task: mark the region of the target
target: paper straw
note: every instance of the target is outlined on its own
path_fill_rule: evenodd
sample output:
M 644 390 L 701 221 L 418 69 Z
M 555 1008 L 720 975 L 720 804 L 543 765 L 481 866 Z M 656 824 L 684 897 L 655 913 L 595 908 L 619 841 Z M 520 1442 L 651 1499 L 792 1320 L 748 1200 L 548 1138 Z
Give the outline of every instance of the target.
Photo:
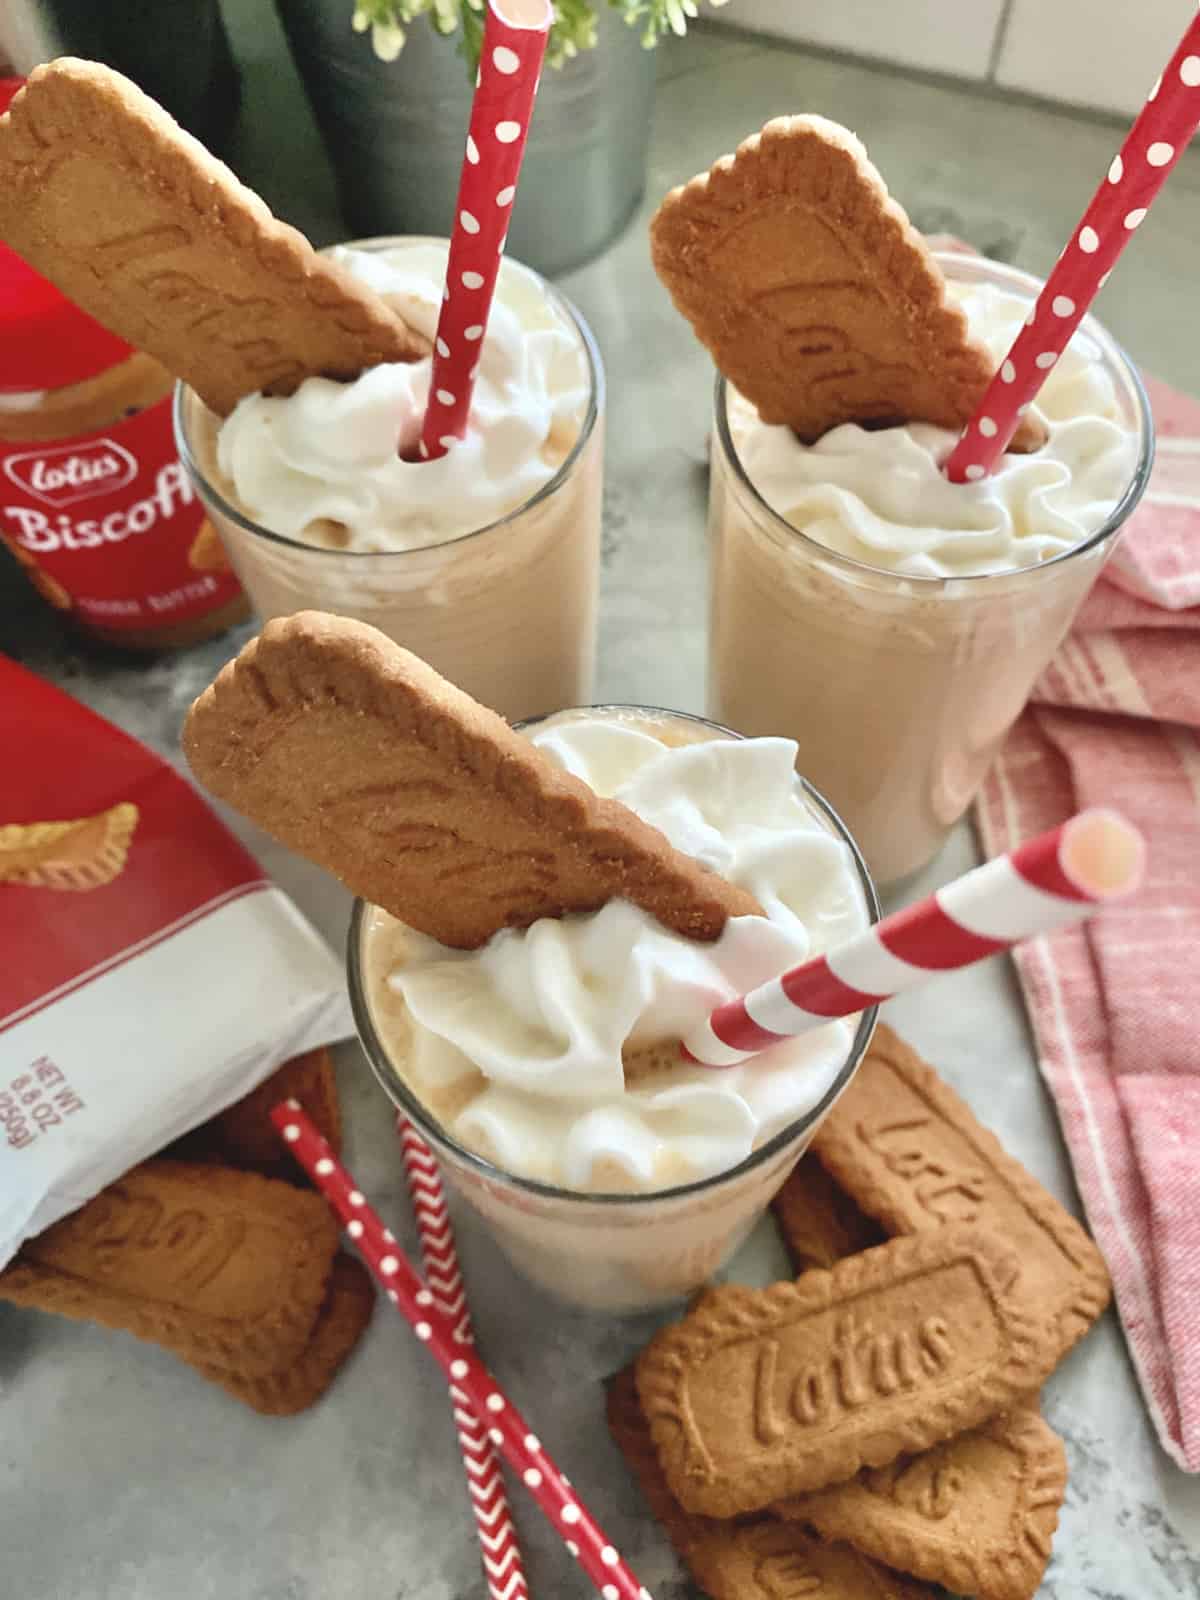
M 974 481 L 991 473 L 1008 445 L 1022 413 L 1036 395 L 1128 242 L 1144 219 L 1151 204 L 1200 123 L 1200 19 L 1193 19 L 1071 238 L 1047 280 L 1033 310 L 946 463 L 946 475 L 954 482 Z
M 1130 893 L 1141 881 L 1146 850 L 1141 834 L 1115 811 L 1096 807 L 972 871 L 917 904 L 888 917 L 830 953 L 803 964 L 720 1007 L 685 1036 L 680 1048 L 685 1059 L 715 1067 L 733 1067 L 783 1038 L 795 1036 L 834 1018 L 851 1016 L 940 973 L 969 966 L 1016 943 L 1084 919 L 1105 902 Z
M 453 1321 L 438 1309 L 432 1292 L 421 1279 L 298 1101 L 291 1098 L 273 1107 L 270 1116 L 284 1143 L 323 1194 L 386 1295 L 409 1322 L 418 1340 L 426 1345 L 451 1382 L 457 1385 L 478 1417 L 487 1419 L 489 1436 L 530 1491 L 539 1506 L 605 1600 L 651 1600 L 649 1593 L 639 1582 L 518 1411 L 468 1345 L 456 1340 Z
M 499 1461 L 485 1425 L 470 1407 L 466 1392 L 452 1381 L 449 1390 L 490 1600 L 528 1600 L 528 1590 L 519 1545 L 509 1509 Z M 396 1119 L 407 1180 L 417 1222 L 426 1283 L 440 1312 L 453 1322 L 453 1337 L 459 1343 L 474 1346 L 473 1330 L 451 1222 L 436 1161 L 424 1140 L 406 1117 Z
M 436 332 L 429 397 L 418 449 L 422 459 L 438 458 L 466 434 L 477 365 L 505 244 L 516 188 L 553 12 L 548 0 L 487 0 L 481 55 L 451 236 L 444 296 Z

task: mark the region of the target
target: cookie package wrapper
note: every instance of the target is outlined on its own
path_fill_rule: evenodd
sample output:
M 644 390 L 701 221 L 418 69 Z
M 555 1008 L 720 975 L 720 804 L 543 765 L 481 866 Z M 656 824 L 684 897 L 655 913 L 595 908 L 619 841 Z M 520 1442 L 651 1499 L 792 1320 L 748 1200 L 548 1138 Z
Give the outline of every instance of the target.
M 0 1267 L 24 1241 L 75 1209 L 139 1162 L 247 1093 L 288 1057 L 353 1032 L 341 965 L 312 927 L 181 776 L 152 752 L 45 681 L 0 656 Z

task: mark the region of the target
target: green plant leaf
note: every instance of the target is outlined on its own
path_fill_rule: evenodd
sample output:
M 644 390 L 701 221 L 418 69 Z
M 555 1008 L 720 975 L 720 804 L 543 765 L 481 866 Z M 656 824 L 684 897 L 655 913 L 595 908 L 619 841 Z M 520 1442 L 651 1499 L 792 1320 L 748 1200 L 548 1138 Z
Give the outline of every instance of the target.
M 473 77 L 477 69 L 483 38 L 484 0 L 351 0 L 353 26 L 358 31 L 371 31 L 377 52 L 390 55 L 398 33 L 402 40 L 407 25 L 426 15 L 431 26 L 442 35 L 458 34 L 458 50 Z M 581 51 L 596 45 L 598 0 L 554 0 L 554 19 L 547 46 L 547 65 L 558 68 Z M 688 20 L 697 16 L 697 0 L 607 0 L 607 5 L 630 26 L 640 29 L 644 46 L 651 49 L 665 33 L 685 34 Z M 725 4 L 725 0 L 708 0 L 713 5 Z

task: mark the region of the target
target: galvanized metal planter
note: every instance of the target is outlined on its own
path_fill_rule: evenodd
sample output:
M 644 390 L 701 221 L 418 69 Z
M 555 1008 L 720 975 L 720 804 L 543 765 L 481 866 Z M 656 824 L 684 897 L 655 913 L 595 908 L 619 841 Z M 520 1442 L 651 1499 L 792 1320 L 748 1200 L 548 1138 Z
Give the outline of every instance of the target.
M 336 174 L 342 211 L 350 237 L 394 233 L 449 233 L 472 93 L 470 75 L 453 38 L 439 37 L 423 18 L 411 26 L 399 59 L 388 64 L 375 57 L 368 36 L 351 30 L 352 0 L 275 0 Z M 508 240 L 510 254 L 548 276 L 564 272 L 597 254 L 627 222 L 643 191 L 657 52 L 643 50 L 637 33 L 600 5 L 598 45 L 559 69 L 545 69 Z
M 66 53 L 100 60 L 134 80 L 208 147 L 218 153 L 224 152 L 238 108 L 240 86 L 217 0 L 178 0 L 164 5 L 130 0 L 97 4 L 95 0 L 0 0 L 0 56 L 23 76 L 40 63 Z

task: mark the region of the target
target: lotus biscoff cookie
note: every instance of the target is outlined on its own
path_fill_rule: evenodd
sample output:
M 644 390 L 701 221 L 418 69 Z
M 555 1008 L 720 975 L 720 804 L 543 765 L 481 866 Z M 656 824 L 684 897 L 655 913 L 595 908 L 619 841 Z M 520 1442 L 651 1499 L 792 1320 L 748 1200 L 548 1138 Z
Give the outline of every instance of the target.
M 949 299 L 941 270 L 852 132 L 819 116 L 778 117 L 703 174 L 667 195 L 651 223 L 651 251 L 656 272 L 723 374 L 757 407 L 763 422 L 788 425 L 807 441 L 842 423 L 889 424 L 918 420 L 958 431 L 970 420 L 994 372 L 985 347 L 970 338 L 964 316 Z M 1032 449 L 1041 441 L 1038 431 L 1026 420 L 1011 448 Z
M 881 1245 L 822 1270 L 761 1290 L 729 1286 L 712 1291 L 689 1316 L 658 1334 L 637 1362 L 638 1391 L 672 1492 L 686 1510 L 722 1518 L 756 1510 L 791 1495 L 845 1481 L 864 1466 L 881 1467 L 980 1424 L 1037 1390 L 1054 1365 L 1056 1351 L 1044 1323 L 1014 1287 L 1019 1268 L 1015 1254 L 982 1228 L 949 1226 Z
M 1112 1285 L 1102 1257 L 1079 1223 L 981 1126 L 963 1100 L 890 1029 L 882 1024 L 852 1083 L 818 1131 L 813 1149 L 839 1185 L 890 1233 L 910 1234 L 956 1221 L 982 1223 L 1016 1250 L 1020 1263 L 1022 1293 L 1052 1327 L 1056 1360 L 1066 1353 L 1106 1308 Z
M 933 1600 L 933 1589 L 885 1568 L 846 1544 L 828 1544 L 812 1537 L 798 1523 L 760 1519 L 750 1522 L 723 1521 L 685 1513 L 670 1493 L 639 1402 L 632 1368 L 618 1375 L 609 1386 L 607 1404 L 609 1428 L 654 1517 L 662 1524 L 679 1556 L 711 1600 L 867 1600 Z
M 504 722 L 380 632 L 356 621 L 310 611 L 267 624 L 194 704 L 183 727 L 183 748 L 192 769 L 206 787 L 290 847 L 330 870 L 350 889 L 445 945 L 475 949 L 500 930 L 575 911 L 593 911 L 615 897 L 633 901 L 666 926 L 694 940 L 715 940 L 729 917 L 759 910 L 752 896 L 708 871 L 628 810 L 561 770 Z
M 292 1415 L 312 1405 L 324 1393 L 356 1345 L 371 1317 L 376 1296 L 369 1272 L 354 1258 L 340 1253 L 334 1258 L 327 1297 L 318 1315 L 309 1340 L 299 1354 L 274 1372 L 255 1378 L 242 1377 L 221 1368 L 194 1361 L 189 1363 L 204 1377 L 225 1389 L 230 1395 L 265 1415 Z
M 810 1153 L 803 1156 L 771 1204 L 779 1229 L 797 1272 L 810 1268 L 829 1268 L 842 1259 L 883 1242 L 886 1236 L 880 1226 L 858 1208 Z
M 903 1457 L 881 1469 L 866 1469 L 846 1484 L 793 1499 L 774 1508 L 778 1514 L 815 1528 L 827 1540 L 845 1539 L 875 1559 L 961 1593 L 993 1600 L 1032 1600 L 1045 1573 L 1068 1477 L 1063 1443 L 1031 1405 L 1016 1408 L 914 1457 Z
M 134 84 L 101 64 L 64 57 L 36 69 L 0 123 L 0 237 L 90 315 L 190 384 L 213 411 L 226 416 L 242 396 L 254 392 L 289 393 L 308 375 L 350 379 L 381 362 L 412 360 L 425 353 L 424 344 L 381 299 L 311 247 L 301 234 L 277 221 L 263 202 Z
M 0 1274 L 0 1299 L 119 1329 L 164 1345 L 191 1362 L 219 1369 L 240 1380 L 255 1380 L 278 1372 L 306 1348 L 324 1301 L 338 1241 L 338 1228 L 322 1197 L 245 1171 L 157 1159 L 135 1168 L 76 1212 L 26 1243 L 16 1261 Z
M 276 1175 L 274 1169 L 287 1170 L 290 1179 L 297 1171 L 296 1165 L 283 1148 L 268 1113 L 279 1101 L 295 1097 L 336 1154 L 341 1153 L 342 1123 L 334 1064 L 328 1048 L 318 1047 L 288 1060 L 256 1089 L 205 1125 L 205 1130 L 223 1160 L 234 1166 L 247 1166 Z

